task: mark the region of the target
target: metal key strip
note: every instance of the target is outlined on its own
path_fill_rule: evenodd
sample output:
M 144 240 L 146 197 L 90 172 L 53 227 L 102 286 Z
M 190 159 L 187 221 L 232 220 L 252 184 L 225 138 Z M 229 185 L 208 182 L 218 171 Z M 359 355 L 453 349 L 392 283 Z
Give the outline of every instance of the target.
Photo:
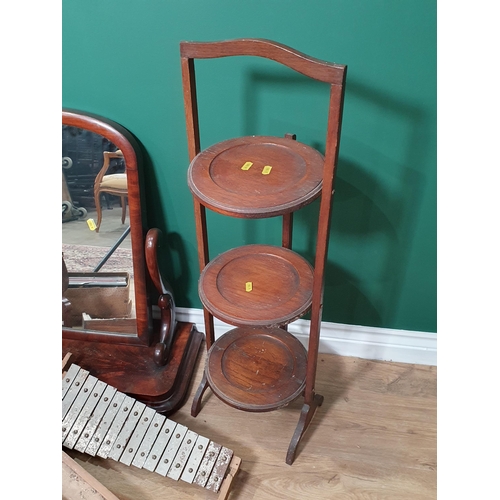
M 123 464 L 145 469 L 175 480 L 180 480 L 200 486 L 210 491 L 218 492 L 228 471 L 233 455 L 233 451 L 190 430 L 185 426 L 175 422 L 92 376 L 88 371 L 72 363 L 64 376 L 62 382 L 62 443 L 64 447 L 104 458 L 110 458 Z

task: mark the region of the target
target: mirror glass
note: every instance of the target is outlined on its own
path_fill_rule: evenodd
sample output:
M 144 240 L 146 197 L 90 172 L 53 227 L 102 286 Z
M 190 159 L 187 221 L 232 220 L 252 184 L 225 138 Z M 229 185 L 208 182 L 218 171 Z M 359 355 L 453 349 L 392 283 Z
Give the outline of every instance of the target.
M 136 334 L 134 279 L 129 211 L 127 195 L 127 178 L 125 160 L 118 147 L 105 137 L 91 131 L 63 124 L 62 129 L 62 250 L 64 263 L 68 274 L 67 289 L 64 294 L 71 304 L 70 312 L 64 326 L 76 329 L 114 331 Z

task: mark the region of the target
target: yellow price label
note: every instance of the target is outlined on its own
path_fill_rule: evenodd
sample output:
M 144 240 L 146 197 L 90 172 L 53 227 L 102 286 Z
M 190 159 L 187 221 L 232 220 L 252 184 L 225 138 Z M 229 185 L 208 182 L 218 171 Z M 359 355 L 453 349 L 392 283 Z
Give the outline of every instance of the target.
M 251 292 L 253 288 L 253 286 L 252 282 L 246 282 L 245 287 L 246 292 Z
M 271 172 L 272 168 L 271 166 L 264 166 L 263 170 L 262 171 L 262 175 L 267 175 Z
M 243 166 L 240 168 L 243 170 L 249 170 L 250 168 L 253 164 L 253 162 L 248 161 L 246 162 L 245 162 Z
M 96 225 L 93 219 L 89 218 L 86 222 L 90 230 L 93 231 L 96 229 Z

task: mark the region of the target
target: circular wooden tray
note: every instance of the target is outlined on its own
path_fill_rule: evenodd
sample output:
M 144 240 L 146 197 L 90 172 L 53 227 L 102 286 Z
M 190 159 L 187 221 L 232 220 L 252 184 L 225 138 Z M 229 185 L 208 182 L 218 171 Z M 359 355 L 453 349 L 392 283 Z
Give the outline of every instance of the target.
M 237 326 L 274 326 L 286 324 L 300 317 L 308 311 L 312 302 L 313 268 L 306 260 L 296 253 L 286 248 L 267 245 L 248 245 L 232 249 L 220 255 L 211 261 L 202 272 L 199 281 L 199 296 L 206 309 L 216 317 L 227 323 Z
M 194 196 L 204 205 L 217 212 L 237 217 L 255 218 L 275 216 L 299 209 L 317 198 L 321 193 L 324 158 L 318 151 L 293 139 L 265 136 L 249 136 L 221 142 L 199 153 L 192 162 L 188 171 L 188 184 Z
M 307 357 L 306 349 L 294 336 L 280 328 L 262 328 L 244 327 L 231 330 L 219 338 L 212 346 L 207 355 L 206 370 L 207 380 L 214 393 L 227 404 L 241 410 L 257 412 L 271 411 L 287 405 L 299 396 L 305 388 Z

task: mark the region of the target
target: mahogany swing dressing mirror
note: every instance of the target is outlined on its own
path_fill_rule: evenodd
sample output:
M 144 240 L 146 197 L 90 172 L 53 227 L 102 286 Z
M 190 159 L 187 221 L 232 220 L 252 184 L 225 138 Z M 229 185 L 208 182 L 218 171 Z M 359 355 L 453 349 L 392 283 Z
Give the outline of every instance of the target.
M 73 361 L 106 383 L 166 414 L 174 413 L 183 403 L 203 338 L 194 324 L 176 321 L 173 291 L 161 275 L 158 263 L 158 252 L 161 233 L 157 228 L 147 229 L 144 207 L 144 188 L 142 183 L 142 158 L 139 143 L 128 130 L 111 120 L 91 114 L 65 109 L 62 114 L 62 341 L 63 357 L 71 353 Z
M 96 336 L 127 343 L 149 344 L 152 326 L 152 313 L 147 298 L 147 292 L 144 239 L 139 178 L 140 151 L 132 135 L 117 124 L 102 118 L 71 111 L 63 111 L 62 143 L 62 249 L 64 264 L 68 274 L 68 286 L 65 295 L 70 303 L 69 310 L 64 319 L 63 335 L 68 338 Z M 126 195 L 119 195 L 114 184 L 121 186 Z

